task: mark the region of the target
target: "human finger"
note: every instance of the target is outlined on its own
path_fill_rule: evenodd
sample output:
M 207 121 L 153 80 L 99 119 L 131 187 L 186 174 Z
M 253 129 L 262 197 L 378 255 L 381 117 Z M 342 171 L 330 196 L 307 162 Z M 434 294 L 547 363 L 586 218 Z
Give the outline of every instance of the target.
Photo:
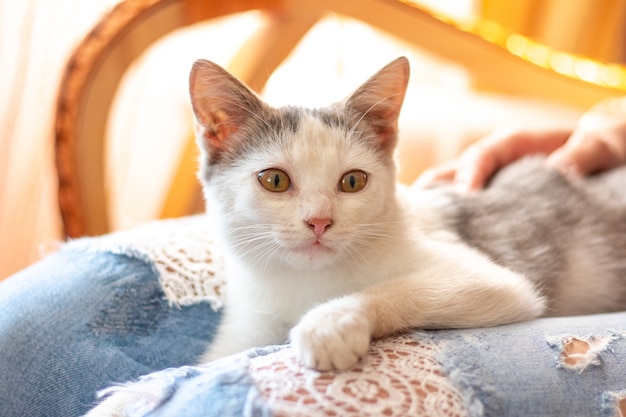
M 565 145 L 554 152 L 548 159 L 547 164 L 563 172 L 580 176 L 591 174 L 613 168 L 626 162 L 626 136 L 617 137 L 618 132 L 597 132 L 577 131 Z
M 532 131 L 534 130 L 501 130 L 497 131 L 471 146 L 460 156 L 454 181 L 460 190 L 473 190 L 482 188 L 496 171 L 522 157 L 531 154 L 549 154 L 566 142 L 572 129 L 557 128 Z

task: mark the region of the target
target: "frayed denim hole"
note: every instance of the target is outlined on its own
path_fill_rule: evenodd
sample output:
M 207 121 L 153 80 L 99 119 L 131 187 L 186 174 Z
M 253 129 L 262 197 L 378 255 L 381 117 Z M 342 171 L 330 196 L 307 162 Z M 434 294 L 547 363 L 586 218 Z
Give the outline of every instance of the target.
M 167 314 L 168 305 L 163 292 L 156 280 L 148 280 L 137 277 L 129 279 L 130 282 L 122 283 L 111 289 L 112 293 L 92 322 L 87 325 L 95 335 L 107 334 L 147 336 Z
M 596 367 L 602 365 L 601 355 L 606 352 L 612 352 L 611 343 L 622 338 L 621 334 L 610 330 L 609 335 L 598 336 L 594 335 L 587 337 L 568 335 L 547 337 L 546 341 L 552 348 L 557 356 L 556 368 L 561 368 L 581 373 L 591 367 Z

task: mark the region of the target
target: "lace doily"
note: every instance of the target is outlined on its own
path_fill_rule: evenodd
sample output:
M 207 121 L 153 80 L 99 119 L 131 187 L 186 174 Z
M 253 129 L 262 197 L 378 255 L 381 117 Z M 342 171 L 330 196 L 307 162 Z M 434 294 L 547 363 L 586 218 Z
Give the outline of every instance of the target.
M 346 372 L 319 373 L 304 367 L 289 348 L 272 354 L 251 359 L 250 372 L 261 393 L 266 399 L 276 417 L 311 417 L 400 416 L 459 417 L 468 415 L 462 395 L 443 374 L 441 365 L 436 359 L 438 348 L 424 341 L 416 341 L 407 336 L 381 339 L 373 343 L 365 360 L 358 366 Z
M 151 222 L 129 230 L 115 232 L 101 237 L 78 240 L 70 244 L 85 245 L 91 250 L 106 251 L 125 255 L 141 259 L 153 264 L 158 272 L 161 285 L 167 299 L 171 304 L 188 305 L 207 300 L 215 310 L 222 308 L 222 294 L 225 283 L 224 262 L 219 246 L 214 242 L 211 221 L 203 215 Z

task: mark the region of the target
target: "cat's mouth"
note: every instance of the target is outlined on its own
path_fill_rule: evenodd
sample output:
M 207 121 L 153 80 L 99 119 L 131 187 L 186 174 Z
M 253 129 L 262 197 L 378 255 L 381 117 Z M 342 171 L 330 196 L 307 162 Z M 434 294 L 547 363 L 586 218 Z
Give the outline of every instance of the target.
M 306 243 L 295 248 L 294 247 L 295 251 L 312 256 L 314 256 L 331 252 L 331 248 L 326 245 L 319 240 L 314 240 L 314 241 Z

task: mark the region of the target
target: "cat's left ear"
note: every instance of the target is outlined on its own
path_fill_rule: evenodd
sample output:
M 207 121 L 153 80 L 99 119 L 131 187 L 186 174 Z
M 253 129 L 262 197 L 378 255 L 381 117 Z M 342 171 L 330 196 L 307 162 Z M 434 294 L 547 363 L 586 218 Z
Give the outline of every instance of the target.
M 250 89 L 232 75 L 218 65 L 206 60 L 198 60 L 193 65 L 190 75 L 189 87 L 192 106 L 197 121 L 203 129 L 201 145 L 211 153 L 215 153 L 229 147 L 233 135 L 242 128 L 252 123 L 259 115 L 266 106 Z
M 408 83 L 410 70 L 407 58 L 400 57 L 385 66 L 357 89 L 346 101 L 346 108 L 350 111 L 355 122 L 365 121 L 376 131 L 382 148 L 392 150 L 397 142 L 398 119 L 405 95 Z

